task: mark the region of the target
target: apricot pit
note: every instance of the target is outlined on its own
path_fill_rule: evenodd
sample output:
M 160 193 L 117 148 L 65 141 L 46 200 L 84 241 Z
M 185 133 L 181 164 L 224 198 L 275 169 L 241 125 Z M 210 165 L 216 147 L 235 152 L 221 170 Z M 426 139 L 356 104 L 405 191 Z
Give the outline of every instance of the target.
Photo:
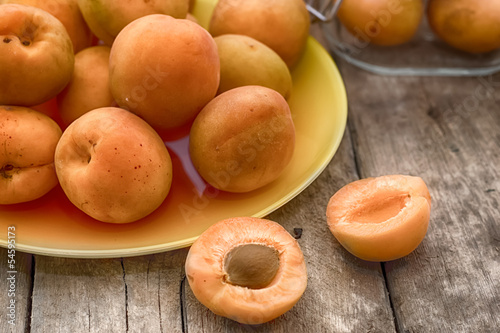
M 225 281 L 231 284 L 254 289 L 260 289 L 265 287 L 271 283 L 275 276 L 279 267 L 279 254 L 277 250 L 268 246 L 260 244 L 245 244 L 233 248 L 226 256 L 224 262 L 224 268 L 226 272 Z

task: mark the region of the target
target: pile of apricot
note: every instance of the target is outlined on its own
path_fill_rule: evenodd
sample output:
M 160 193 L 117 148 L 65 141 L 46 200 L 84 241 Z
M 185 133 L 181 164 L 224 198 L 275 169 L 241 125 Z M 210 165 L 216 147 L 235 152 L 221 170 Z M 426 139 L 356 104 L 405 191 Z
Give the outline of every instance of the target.
M 161 2 L 131 1 L 124 3 L 108 0 L 0 0 L 0 109 L 2 118 L 0 144 L 6 148 L 0 153 L 0 204 L 14 204 L 38 199 L 59 184 L 70 202 L 95 220 L 112 223 L 127 223 L 136 221 L 154 212 L 168 196 L 174 175 L 170 155 L 163 141 L 163 137 L 175 137 L 179 132 L 190 138 L 189 152 L 195 168 L 208 184 L 226 192 L 249 192 L 269 184 L 279 177 L 291 160 L 295 146 L 295 129 L 288 100 L 292 92 L 291 68 L 298 62 L 304 51 L 309 31 L 309 15 L 303 0 L 278 0 L 271 4 L 267 1 L 219 0 L 214 6 L 209 26 L 204 29 L 190 12 L 194 3 L 188 0 L 174 0 Z M 56 100 L 56 112 L 48 117 L 37 111 Z M 257 138 L 259 142 L 259 150 L 247 151 Z M 39 144 L 51 149 L 35 149 Z M 23 134 L 17 127 L 22 120 Z M 265 22 L 272 22 L 271 28 Z

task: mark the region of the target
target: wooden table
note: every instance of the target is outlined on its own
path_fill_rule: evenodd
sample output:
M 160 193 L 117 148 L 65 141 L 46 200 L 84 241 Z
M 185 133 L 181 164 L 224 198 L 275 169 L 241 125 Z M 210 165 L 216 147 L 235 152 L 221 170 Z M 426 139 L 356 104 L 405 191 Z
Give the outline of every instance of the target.
M 373 75 L 339 60 L 338 64 L 345 82 L 349 103 L 348 125 L 341 145 L 333 160 L 317 180 L 295 199 L 267 217 L 280 223 L 293 234 L 294 227 L 304 229 L 299 242 L 305 256 L 308 270 L 308 286 L 303 296 L 293 309 L 277 319 L 263 325 L 247 326 L 214 315 L 197 301 L 185 280 L 184 264 L 188 249 L 137 257 L 95 260 L 61 258 L 17 253 L 16 306 L 15 326 L 8 324 L 9 286 L 6 249 L 0 249 L 0 332 L 232 332 L 359 332 L 363 333 L 498 332 L 500 325 L 500 97 L 500 74 L 480 78 L 420 77 L 393 77 Z M 357 259 L 343 249 L 331 234 L 326 224 L 325 211 L 328 200 L 343 185 L 360 178 L 386 174 L 405 174 L 421 176 L 429 186 L 433 201 L 430 226 L 424 242 L 407 257 L 387 263 L 372 263 Z

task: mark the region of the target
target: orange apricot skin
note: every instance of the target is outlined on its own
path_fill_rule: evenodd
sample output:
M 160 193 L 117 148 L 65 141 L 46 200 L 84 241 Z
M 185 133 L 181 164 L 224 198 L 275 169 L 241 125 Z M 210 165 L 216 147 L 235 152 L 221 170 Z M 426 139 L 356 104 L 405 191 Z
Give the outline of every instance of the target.
M 394 260 L 406 256 L 416 249 L 426 235 L 430 219 L 431 199 L 427 186 L 421 178 L 403 175 L 390 175 L 373 178 L 368 178 L 355 181 L 345 186 L 333 195 L 328 203 L 326 212 L 328 225 L 333 235 L 345 249 L 360 259 L 377 262 Z M 403 206 L 396 214 L 381 221 L 377 219 L 377 214 L 369 213 L 377 210 L 382 211 L 383 207 L 377 207 L 377 203 L 385 202 L 399 196 L 399 203 Z M 364 218 L 363 215 L 373 218 L 373 222 Z
M 55 97 L 69 83 L 74 67 L 74 58 L 73 45 L 66 29 L 60 21 L 44 10 L 30 6 L 14 4 L 1 4 L 0 9 L 0 105 L 32 106 L 43 103 Z
M 7 204 L 13 204 L 35 200 L 43 196 L 55 187 L 58 183 L 54 163 L 54 153 L 62 132 L 58 124 L 48 116 L 31 108 L 0 105 L 0 154 L 0 205 Z
M 243 324 L 260 324 L 275 319 L 289 310 L 299 301 L 307 286 L 307 270 L 302 252 L 296 240 L 279 224 L 269 220 L 251 217 L 236 217 L 219 221 L 206 230 L 195 242 L 190 249 L 186 260 L 185 269 L 188 282 L 196 298 L 204 305 L 217 315 L 229 318 Z M 275 248 L 280 254 L 280 266 L 276 275 L 270 285 L 261 289 L 251 289 L 226 283 L 224 279 L 223 262 L 226 254 L 237 245 L 252 243 L 267 245 Z
M 423 15 L 424 7 L 422 0 L 408 0 L 404 1 L 382 0 L 375 1 L 371 0 L 344 0 L 339 8 L 338 17 L 342 24 L 354 35 L 364 40 L 376 45 L 389 46 L 399 45 L 407 42 L 412 39 L 418 29 L 421 19 Z
M 482 1 L 460 0 L 453 1 L 433 0 L 428 3 L 427 13 L 429 24 L 435 34 L 446 43 L 452 47 L 469 53 L 476 54 L 489 52 L 500 48 L 500 24 L 498 17 L 500 14 L 500 3 L 497 1 Z
M 93 36 L 83 17 L 82 13 L 81 13 L 76 0 L 0 0 L 0 4 L 16 3 L 36 7 L 46 11 L 58 19 L 65 27 L 69 35 L 73 45 L 74 53 L 76 53 L 91 45 Z

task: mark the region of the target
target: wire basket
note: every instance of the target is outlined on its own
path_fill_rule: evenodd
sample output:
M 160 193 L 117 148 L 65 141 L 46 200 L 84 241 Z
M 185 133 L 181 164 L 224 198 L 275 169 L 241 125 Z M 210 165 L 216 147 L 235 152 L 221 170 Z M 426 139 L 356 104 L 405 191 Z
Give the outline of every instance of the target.
M 339 57 L 358 67 L 378 74 L 387 75 L 443 76 L 480 76 L 489 75 L 500 71 L 500 50 L 492 51 L 485 54 L 471 54 L 454 49 L 447 45 L 434 34 L 427 21 L 426 12 L 428 0 L 423 0 L 424 12 L 418 30 L 411 40 L 403 44 L 395 46 L 380 46 L 364 41 L 360 42 L 359 38 L 352 35 L 342 24 L 337 16 L 338 10 L 343 2 L 352 0 L 305 0 L 306 6 L 311 16 L 312 21 L 318 23 L 323 33 L 324 39 L 332 55 Z

